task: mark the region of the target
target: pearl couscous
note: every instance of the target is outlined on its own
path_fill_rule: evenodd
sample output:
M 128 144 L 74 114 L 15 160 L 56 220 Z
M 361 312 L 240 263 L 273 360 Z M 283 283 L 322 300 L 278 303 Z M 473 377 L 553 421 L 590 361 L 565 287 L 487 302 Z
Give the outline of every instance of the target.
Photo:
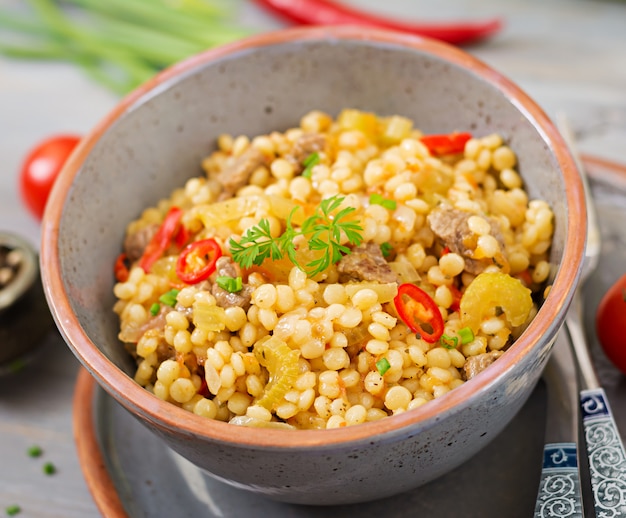
M 322 429 L 354 425 L 411 410 L 467 382 L 501 355 L 535 314 L 550 277 L 549 251 L 553 232 L 553 213 L 544 200 L 530 200 L 517 169 L 516 156 L 497 133 L 480 137 L 462 133 L 426 137 L 404 116 L 386 117 L 347 108 L 336 117 L 312 110 L 294 128 L 255 137 L 220 135 L 216 149 L 202 163 L 205 175 L 193 178 L 154 207 L 149 208 L 127 227 L 123 253 L 116 264 L 115 311 L 120 317 L 120 337 L 136 360 L 135 381 L 159 397 L 201 416 L 242 425 Z

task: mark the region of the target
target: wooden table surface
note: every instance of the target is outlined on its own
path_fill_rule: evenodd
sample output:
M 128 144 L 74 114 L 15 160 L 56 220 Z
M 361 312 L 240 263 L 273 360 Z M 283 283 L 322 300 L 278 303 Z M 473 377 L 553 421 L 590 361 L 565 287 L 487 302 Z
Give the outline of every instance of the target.
M 506 22 L 504 30 L 494 38 L 466 49 L 516 82 L 553 117 L 562 112 L 567 114 L 583 152 L 626 163 L 626 1 L 614 0 L 473 0 L 448 0 L 444 6 L 424 0 L 342 0 L 347 3 L 406 18 L 441 20 L 502 15 Z M 0 517 L 8 506 L 16 504 L 23 508 L 20 516 L 47 517 L 90 517 L 99 515 L 84 481 L 75 451 L 72 427 L 72 400 L 78 363 L 55 331 L 44 343 L 36 360 L 21 372 L 0 378 Z M 0 58 L 0 230 L 18 233 L 39 246 L 39 223 L 26 212 L 19 200 L 17 182 L 20 163 L 30 147 L 44 137 L 64 132 L 83 133 L 91 129 L 117 102 L 117 97 L 85 77 L 81 71 L 62 63 L 20 62 Z M 278 28 L 282 25 L 244 0 L 237 0 L 240 19 L 261 31 Z M 40 458 L 30 458 L 26 450 L 36 443 L 44 452 Z M 43 474 L 44 462 L 53 462 L 58 472 L 52 476 Z M 0 8 L 15 4 L 21 0 L 0 0 Z

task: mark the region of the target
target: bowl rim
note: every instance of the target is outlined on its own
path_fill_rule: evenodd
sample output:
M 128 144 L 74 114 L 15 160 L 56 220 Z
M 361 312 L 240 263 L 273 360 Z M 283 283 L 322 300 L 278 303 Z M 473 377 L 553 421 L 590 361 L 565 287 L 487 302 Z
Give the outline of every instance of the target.
M 348 26 L 287 28 L 259 34 L 200 53 L 166 69 L 126 96 L 83 138 L 66 163 L 52 190 L 43 218 L 40 260 L 45 294 L 57 326 L 67 344 L 83 365 L 105 390 L 124 407 L 166 434 L 178 433 L 241 447 L 254 447 L 268 449 L 326 447 L 371 440 L 376 436 L 384 434 L 388 437 L 405 433 L 418 425 L 423 429 L 434 426 L 443 416 L 461 409 L 463 403 L 475 394 L 486 390 L 533 349 L 534 344 L 544 335 L 554 338 L 562 323 L 580 275 L 586 234 L 576 230 L 587 227 L 583 186 L 574 161 L 564 141 L 541 107 L 512 81 L 477 58 L 451 45 L 427 38 L 390 31 Z M 262 434 L 256 428 L 241 427 L 202 417 L 159 399 L 136 382 L 108 359 L 88 337 L 73 311 L 61 277 L 60 256 L 58 247 L 59 225 L 66 199 L 70 193 L 73 180 L 87 156 L 103 134 L 125 113 L 168 86 L 172 82 L 211 62 L 256 48 L 315 40 L 324 41 L 352 40 L 401 47 L 431 54 L 466 69 L 498 88 L 531 122 L 553 154 L 564 178 L 567 207 L 567 228 L 562 262 L 556 273 L 553 285 L 539 312 L 548 326 L 541 327 L 536 317 L 523 334 L 499 360 L 467 383 L 416 409 L 362 425 L 326 430 L 300 430 L 264 429 Z

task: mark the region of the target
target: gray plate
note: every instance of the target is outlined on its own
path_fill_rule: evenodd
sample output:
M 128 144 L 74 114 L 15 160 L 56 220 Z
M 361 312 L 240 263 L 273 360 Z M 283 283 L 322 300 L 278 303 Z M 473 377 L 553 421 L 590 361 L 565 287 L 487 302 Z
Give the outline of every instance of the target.
M 461 467 L 425 486 L 398 496 L 365 504 L 330 507 L 307 507 L 274 502 L 216 481 L 165 446 L 160 439 L 145 428 L 84 374 L 82 390 L 90 386 L 88 403 L 75 406 L 76 418 L 89 419 L 93 425 L 93 437 L 88 432 L 76 434 L 79 454 L 88 485 L 100 510 L 109 517 L 203 517 L 212 518 L 256 516 L 313 518 L 318 517 L 334 518 L 358 516 L 362 518 L 383 516 L 393 518 L 424 516 L 478 518 L 500 517 L 525 518 L 533 514 L 541 466 L 545 412 L 545 387 L 541 382 L 518 415 L 492 443 Z M 626 168 L 587 156 L 584 163 L 592 176 L 592 186 L 602 227 L 603 253 L 598 270 L 585 287 L 586 321 L 592 352 L 600 378 L 611 402 L 617 423 L 624 437 L 626 428 L 626 378 L 611 366 L 600 350 L 593 331 L 595 309 L 603 293 L 626 269 Z M 95 445 L 100 451 L 84 454 Z

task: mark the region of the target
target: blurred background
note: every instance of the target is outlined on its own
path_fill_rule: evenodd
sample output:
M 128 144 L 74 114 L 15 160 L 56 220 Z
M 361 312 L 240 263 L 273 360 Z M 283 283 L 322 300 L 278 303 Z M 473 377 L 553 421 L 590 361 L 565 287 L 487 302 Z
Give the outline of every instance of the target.
M 14 188 L 20 165 L 29 150 L 42 139 L 60 133 L 87 133 L 123 95 L 162 67 L 208 47 L 231 41 L 246 35 L 293 25 L 261 5 L 272 2 L 249 0 L 0 0 L 0 154 L 3 166 L 0 204 L 12 210 L 3 212 L 0 227 L 9 227 L 36 239 L 39 223 L 24 212 Z M 616 159 L 617 143 L 626 137 L 626 2 L 620 0 L 451 0 L 436 3 L 424 0 L 342 0 L 337 3 L 383 17 L 424 25 L 480 23 L 496 18 L 502 21 L 501 28 L 485 39 L 462 46 L 519 84 L 551 115 L 559 111 L 568 112 L 584 150 Z M 314 21 L 315 10 L 301 10 Z

